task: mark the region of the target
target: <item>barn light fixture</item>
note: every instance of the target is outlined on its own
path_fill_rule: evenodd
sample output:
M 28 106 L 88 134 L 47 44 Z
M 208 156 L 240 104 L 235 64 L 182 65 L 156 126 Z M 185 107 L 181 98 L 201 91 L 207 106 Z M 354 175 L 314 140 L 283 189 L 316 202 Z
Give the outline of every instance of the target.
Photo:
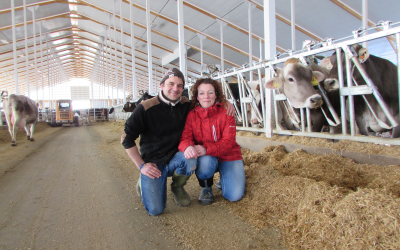
M 9 44 L 9 42 L 8 41 L 4 39 L 0 39 L 1 42 L 5 44 Z

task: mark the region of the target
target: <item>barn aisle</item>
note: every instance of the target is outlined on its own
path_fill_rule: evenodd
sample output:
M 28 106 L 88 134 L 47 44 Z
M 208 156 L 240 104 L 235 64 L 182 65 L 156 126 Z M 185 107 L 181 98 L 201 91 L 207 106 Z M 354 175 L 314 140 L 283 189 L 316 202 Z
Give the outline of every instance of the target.
M 33 145 L 22 142 L 11 150 L 18 150 L 36 145 L 38 146 L 17 165 L 0 179 L 0 249 L 7 249 L 123 249 L 153 249 L 156 243 L 162 249 L 171 247 L 175 248 L 177 244 L 158 221 L 135 209 L 139 200 L 126 189 L 126 178 L 115 170 L 115 162 L 104 153 L 98 151 L 98 146 L 101 140 L 91 127 L 81 127 L 75 128 L 63 127 L 49 140 L 45 143 L 37 140 Z M 150 233 L 143 232 L 143 228 L 154 223 Z M 164 236 L 155 238 L 151 235 Z
M 107 124 L 97 123 L 89 126 L 52 128 L 44 124 L 42 130 L 35 135 L 36 141 L 30 142 L 20 139 L 17 147 L 12 147 L 7 143 L 0 143 L 0 199 L 0 249 L 198 249 L 203 248 L 226 249 L 285 249 L 280 234 L 276 228 L 264 229 L 257 229 L 230 213 L 224 205 L 224 201 L 219 190 L 214 190 L 216 202 L 210 206 L 202 206 L 197 201 L 199 189 L 196 178 L 190 178 L 187 188 L 193 203 L 185 208 L 176 206 L 168 189 L 167 209 L 161 216 L 153 217 L 147 215 L 135 190 L 135 186 L 138 172 L 130 162 L 119 142 L 119 131 L 111 130 Z

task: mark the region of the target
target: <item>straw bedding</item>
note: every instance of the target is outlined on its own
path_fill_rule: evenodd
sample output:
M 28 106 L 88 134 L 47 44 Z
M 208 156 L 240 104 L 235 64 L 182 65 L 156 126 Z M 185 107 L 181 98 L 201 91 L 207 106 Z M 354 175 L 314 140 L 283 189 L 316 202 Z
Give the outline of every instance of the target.
M 282 237 L 289 249 L 400 249 L 400 191 L 400 166 L 383 166 L 359 164 L 350 159 L 335 155 L 313 155 L 300 150 L 287 153 L 283 146 L 267 146 L 259 152 L 253 152 L 247 149 L 241 149 L 244 160 L 246 177 L 246 193 L 242 200 L 235 202 L 222 201 L 223 205 L 227 207 L 235 214 L 257 227 L 262 228 L 271 225 L 278 226 L 282 231 Z M 326 147 L 334 147 L 338 150 L 349 150 L 387 155 L 387 151 L 394 156 L 399 157 L 399 147 L 395 146 L 390 147 L 365 143 L 341 142 L 334 144 L 323 139 L 291 137 L 281 137 L 274 140 L 288 140 L 287 142 L 296 143 L 291 140 L 304 140 L 298 144 Z M 119 132 L 122 127 L 120 123 L 111 123 Z
M 400 219 L 400 166 L 393 166 L 359 165 L 350 160 L 336 155 L 314 155 L 298 150 L 288 154 L 282 146 L 269 146 L 258 152 L 252 152 L 246 149 L 241 149 L 244 158 L 246 177 L 246 193 L 243 199 L 236 203 L 225 202 L 230 209 L 244 219 L 259 227 L 266 227 L 270 224 L 281 227 L 286 245 L 293 249 L 367 249 L 371 248 L 384 249 L 400 249 L 400 230 L 397 224 Z

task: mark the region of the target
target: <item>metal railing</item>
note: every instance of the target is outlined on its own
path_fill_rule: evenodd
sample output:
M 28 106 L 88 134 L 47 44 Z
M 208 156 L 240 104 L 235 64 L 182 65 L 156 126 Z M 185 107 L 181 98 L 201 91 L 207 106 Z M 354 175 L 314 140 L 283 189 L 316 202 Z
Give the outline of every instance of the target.
M 317 132 L 311 132 L 310 125 L 307 130 L 304 124 L 306 119 L 310 122 L 310 114 L 309 109 L 301 109 L 300 122 L 302 126 L 300 131 L 288 130 L 284 130 L 276 119 L 278 111 L 276 101 L 287 101 L 286 96 L 275 91 L 266 90 L 262 83 L 260 78 L 259 81 L 263 104 L 262 115 L 264 123 L 264 128 L 252 128 L 243 123 L 243 126 L 237 126 L 237 130 L 243 130 L 255 132 L 265 132 L 266 136 L 270 138 L 273 134 L 302 136 L 332 139 L 345 139 L 363 142 L 368 142 L 386 144 L 400 145 L 400 138 L 386 138 L 371 136 L 356 135 L 355 130 L 354 102 L 353 97 L 356 95 L 365 95 L 372 94 L 378 102 L 388 119 L 390 124 L 381 124 L 389 129 L 398 125 L 398 121 L 393 117 L 399 114 L 391 114 L 386 104 L 378 90 L 357 59 L 351 49 L 351 45 L 395 35 L 397 47 L 397 55 L 398 63 L 397 68 L 399 91 L 400 89 L 400 28 L 399 23 L 392 25 L 388 22 L 381 22 L 380 25 L 384 30 L 378 32 L 359 37 L 362 32 L 358 31 L 353 32 L 353 36 L 345 38 L 336 44 L 333 39 L 327 39 L 323 42 L 311 45 L 301 51 L 295 52 L 289 51 L 287 53 L 276 56 L 275 60 L 256 62 L 252 65 L 245 65 L 240 69 L 235 68 L 226 70 L 223 74 L 219 73 L 212 76 L 215 79 L 219 79 L 223 85 L 227 85 L 226 77 L 235 76 L 239 79 L 243 79 L 243 74 L 253 71 L 257 71 L 259 77 L 264 69 L 266 78 L 274 77 L 276 65 L 282 65 L 288 58 L 299 58 L 303 63 L 307 57 L 324 53 L 335 51 L 339 59 L 342 49 L 346 55 L 346 65 L 350 65 L 350 60 L 360 72 L 367 85 L 359 85 L 353 84 L 349 66 L 347 66 L 347 87 L 344 86 L 343 78 L 343 69 L 340 63 L 338 65 L 340 89 L 341 122 L 333 114 L 334 120 L 328 121 L 330 125 L 338 125 L 341 123 L 342 129 L 342 134 L 333 134 Z M 349 96 L 350 108 L 350 134 L 347 131 L 345 96 Z M 241 95 L 239 100 L 244 103 L 249 102 L 248 98 Z M 237 120 L 244 119 L 243 115 L 237 112 Z M 227 97 L 230 98 L 229 92 Z

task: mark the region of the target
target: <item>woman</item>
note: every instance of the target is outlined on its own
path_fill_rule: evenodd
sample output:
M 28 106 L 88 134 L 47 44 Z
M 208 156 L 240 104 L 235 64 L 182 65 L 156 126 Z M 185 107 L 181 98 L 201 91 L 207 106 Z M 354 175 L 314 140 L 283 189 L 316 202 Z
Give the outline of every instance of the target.
M 226 101 L 222 92 L 222 88 L 220 83 L 210 78 L 204 78 L 197 81 L 192 88 L 192 108 L 188 115 L 183 133 L 179 145 L 179 150 L 184 152 L 185 158 L 197 161 L 197 167 L 195 172 L 201 187 L 199 202 L 204 205 L 208 205 L 212 203 L 213 199 L 212 189 L 214 172 L 220 171 L 220 187 L 217 182 L 217 187 L 221 189 L 223 197 L 231 201 L 238 201 L 243 197 L 245 186 L 245 178 L 244 167 L 240 147 L 236 141 L 236 130 L 235 117 L 227 115 L 222 103 Z

